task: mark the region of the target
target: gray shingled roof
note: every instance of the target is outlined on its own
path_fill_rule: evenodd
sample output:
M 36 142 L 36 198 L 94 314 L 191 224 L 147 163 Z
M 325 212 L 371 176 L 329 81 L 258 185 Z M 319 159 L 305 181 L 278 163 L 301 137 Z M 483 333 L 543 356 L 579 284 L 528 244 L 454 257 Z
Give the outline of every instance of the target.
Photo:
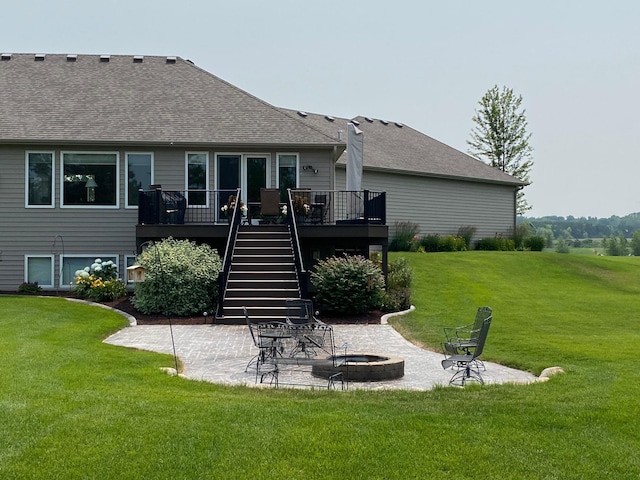
M 358 128 L 364 132 L 364 169 L 396 172 L 447 178 L 452 178 L 517 185 L 524 185 L 525 183 L 516 178 L 501 171 L 403 124 L 358 116 L 351 119 L 341 118 L 303 112 L 299 113 L 292 110 L 284 110 L 292 115 L 296 115 L 307 124 L 316 128 L 337 139 L 340 129 L 342 141 L 346 141 L 347 123 L 354 120 L 359 123 Z M 347 155 L 345 151 L 338 162 L 346 165 Z
M 137 57 L 114 55 L 102 58 L 98 55 L 83 55 L 71 56 L 47 53 L 41 61 L 33 54 L 3 54 L 0 63 L 0 142 L 41 142 L 108 143 L 179 144 L 328 146 L 345 144 L 288 114 L 180 58 L 145 56 L 140 63 L 133 59 Z

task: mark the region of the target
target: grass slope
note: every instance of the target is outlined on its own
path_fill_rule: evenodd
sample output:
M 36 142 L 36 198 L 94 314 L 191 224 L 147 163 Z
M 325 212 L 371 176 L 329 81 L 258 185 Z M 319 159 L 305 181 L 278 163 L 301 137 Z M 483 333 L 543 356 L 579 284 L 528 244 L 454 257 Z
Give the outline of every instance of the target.
M 340 392 L 256 389 L 205 384 L 167 376 L 157 368 L 172 365 L 172 357 L 102 344 L 101 339 L 126 323 L 120 315 L 98 308 L 54 298 L 0 297 L 0 478 L 254 478 L 348 478 L 385 479 L 434 478 L 565 479 L 636 478 L 640 475 L 637 406 L 639 360 L 633 354 L 639 340 L 637 314 L 640 273 L 639 259 L 522 253 L 468 252 L 456 254 L 406 254 L 415 270 L 414 302 L 418 311 L 397 321 L 399 327 L 418 342 L 435 346 L 441 341 L 441 326 L 470 322 L 478 305 L 490 305 L 495 311 L 485 356 L 539 373 L 544 366 L 561 365 L 568 373 L 529 387 L 508 385 L 460 389 L 442 388 L 429 392 Z

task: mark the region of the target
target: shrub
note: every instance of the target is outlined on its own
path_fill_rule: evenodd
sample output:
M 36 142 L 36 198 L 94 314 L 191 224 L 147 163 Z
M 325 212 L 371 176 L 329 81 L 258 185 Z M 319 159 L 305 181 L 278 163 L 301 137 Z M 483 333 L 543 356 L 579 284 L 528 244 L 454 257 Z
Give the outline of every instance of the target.
M 525 247 L 525 243 L 526 239 L 530 236 L 531 232 L 531 228 L 530 224 L 524 223 L 519 223 L 516 227 L 513 233 L 513 238 L 515 247 L 517 250 L 521 250 Z
M 383 299 L 383 310 L 388 312 L 404 310 L 410 307 L 411 285 L 413 278 L 413 272 L 406 258 L 401 257 L 388 265 L 388 273 L 387 290 Z
M 640 230 L 635 230 L 632 237 L 630 244 L 631 251 L 634 256 L 640 256 Z
M 565 240 L 561 238 L 556 242 L 555 252 L 558 253 L 563 253 L 568 254 L 570 250 L 569 246 Z
M 515 250 L 515 242 L 511 239 L 498 236 L 491 238 L 485 238 L 481 239 L 476 242 L 476 250 L 508 251 L 512 251 Z
M 104 262 L 98 257 L 93 264 L 75 272 L 76 285 L 73 291 L 76 296 L 83 299 L 87 299 L 98 302 L 105 301 L 111 301 L 126 296 L 126 289 L 124 283 L 119 279 L 116 265 L 111 260 Z
M 419 226 L 416 224 L 409 222 L 395 222 L 395 235 L 389 245 L 389 251 L 414 251 L 417 249 L 417 245 Z
M 628 255 L 629 251 L 629 247 L 627 239 L 621 233 L 617 238 L 612 234 L 609 239 L 603 237 L 602 243 L 603 247 L 608 255 L 613 256 L 624 256 Z
M 547 239 L 543 236 L 531 236 L 525 240 L 524 246 L 532 251 L 542 251 L 547 243 Z
M 23 282 L 18 288 L 18 292 L 22 294 L 35 294 L 39 293 L 42 289 L 41 288 L 38 284 L 38 282 Z
M 458 229 L 457 236 L 463 239 L 465 243 L 465 249 L 467 250 L 471 249 L 471 244 L 473 237 L 475 234 L 477 229 L 473 226 L 463 226 Z
M 451 235 L 441 237 L 437 234 L 433 235 L 429 235 L 425 236 L 421 239 L 419 244 L 422 249 L 421 251 L 430 252 L 443 252 L 462 251 L 467 250 L 466 241 L 463 237 Z
M 380 269 L 374 262 L 361 256 L 345 256 L 339 257 L 332 257 L 318 262 L 311 274 L 311 281 L 316 289 L 316 301 L 324 311 L 340 315 L 351 314 L 360 314 L 372 309 L 380 307 L 384 294 L 384 278 Z
M 439 235 L 435 234 L 436 235 L 427 235 L 423 237 L 420 241 L 420 245 L 424 250 L 426 252 L 438 252 L 439 250 L 440 240 Z
M 200 313 L 213 308 L 217 302 L 217 280 L 222 267 L 222 262 L 216 250 L 205 244 L 197 245 L 193 242 L 169 238 L 146 248 L 137 258 L 137 263 L 145 268 L 145 281 L 136 284 L 132 301 L 136 309 L 146 314 L 159 314 L 185 316 Z

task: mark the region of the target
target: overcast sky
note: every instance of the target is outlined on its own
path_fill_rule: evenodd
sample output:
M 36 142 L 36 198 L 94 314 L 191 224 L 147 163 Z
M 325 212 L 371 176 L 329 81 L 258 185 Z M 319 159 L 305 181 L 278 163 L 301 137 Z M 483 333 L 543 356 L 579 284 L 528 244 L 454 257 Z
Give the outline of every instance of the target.
M 532 216 L 561 215 L 607 217 L 640 211 L 638 142 L 640 138 L 640 3 L 636 0 L 580 0 L 494 1 L 364 0 L 359 2 L 340 0 L 184 0 L 180 2 L 164 0 L 58 0 L 48 2 L 24 0 L 3 4 L 0 53 L 44 53 L 177 55 L 276 106 L 346 117 L 360 115 L 400 122 L 464 152 L 474 124 L 471 119 L 483 94 L 494 85 L 507 86 L 523 97 L 534 152 L 531 185 L 525 189 Z

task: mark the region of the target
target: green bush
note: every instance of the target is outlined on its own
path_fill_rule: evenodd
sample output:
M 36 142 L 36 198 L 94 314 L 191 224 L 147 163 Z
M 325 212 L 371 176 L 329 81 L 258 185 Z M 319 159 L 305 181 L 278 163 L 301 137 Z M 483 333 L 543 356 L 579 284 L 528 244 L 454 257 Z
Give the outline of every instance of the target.
M 388 269 L 387 290 L 383 299 L 383 310 L 389 312 L 405 310 L 411 306 L 411 285 L 413 278 L 413 272 L 406 258 L 401 257 L 389 264 Z
M 216 250 L 205 244 L 197 245 L 193 242 L 169 238 L 146 248 L 137 258 L 137 263 L 145 268 L 145 281 L 136 284 L 132 301 L 136 309 L 146 314 L 159 314 L 183 316 L 198 314 L 214 308 L 217 302 L 217 280 L 222 267 L 222 262 Z
M 640 256 L 640 230 L 635 230 L 632 237 L 630 244 L 631 251 L 634 256 Z
M 418 245 L 417 245 L 419 226 L 416 224 L 409 222 L 395 222 L 395 235 L 389 245 L 389 251 L 415 251 Z
M 602 245 L 606 252 L 610 256 L 625 256 L 629 254 L 629 243 L 622 233 L 617 238 L 613 234 L 608 238 L 603 238 Z
M 324 312 L 341 315 L 354 314 L 360 314 L 375 308 L 380 308 L 384 294 L 384 278 L 380 269 L 374 262 L 361 256 L 345 256 L 339 257 L 332 257 L 318 262 L 311 274 L 311 281 L 316 290 L 316 302 Z
M 41 288 L 38 284 L 38 282 L 23 282 L 18 288 L 18 292 L 22 294 L 35 294 L 39 293 L 42 289 Z
M 543 236 L 531 236 L 524 241 L 524 246 L 532 251 L 542 251 L 547 243 L 547 239 Z
M 565 240 L 561 238 L 556 242 L 555 251 L 557 253 L 561 253 L 568 254 L 570 250 L 569 246 Z
M 484 238 L 477 241 L 475 246 L 476 250 L 504 251 L 511 251 L 515 250 L 515 244 L 514 240 L 497 236 L 492 238 Z
M 526 223 L 521 223 L 516 226 L 513 236 L 514 243 L 516 250 L 524 250 L 525 244 L 526 239 L 530 237 L 531 233 L 531 228 L 530 224 Z
M 463 237 L 451 235 L 449 235 L 442 237 L 437 234 L 424 236 L 420 241 L 419 246 L 426 252 L 443 252 L 462 251 L 467 250 L 466 241 Z
M 476 232 L 476 227 L 472 226 L 466 226 L 458 228 L 457 236 L 463 239 L 465 243 L 465 250 L 470 250 L 472 245 L 471 246 L 472 239 Z
M 126 289 L 124 283 L 119 279 L 116 265 L 111 260 L 104 262 L 98 257 L 92 265 L 76 271 L 74 275 L 76 283 L 73 292 L 77 297 L 98 302 L 105 301 L 111 301 L 126 296 Z

